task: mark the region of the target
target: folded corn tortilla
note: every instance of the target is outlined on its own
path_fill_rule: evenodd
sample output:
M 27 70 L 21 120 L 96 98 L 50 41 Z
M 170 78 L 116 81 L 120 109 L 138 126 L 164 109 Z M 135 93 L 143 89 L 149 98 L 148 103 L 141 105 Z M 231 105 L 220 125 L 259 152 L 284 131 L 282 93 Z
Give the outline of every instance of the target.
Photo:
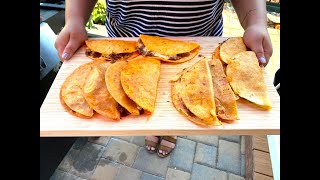
M 149 56 L 156 57 L 163 61 L 176 63 L 180 63 L 185 62 L 192 59 L 193 58 L 198 54 L 200 47 L 199 43 L 177 40 L 173 40 L 166 38 L 157 36 L 153 36 L 141 34 L 139 37 L 138 42 L 138 49 L 141 54 L 145 56 Z
M 102 39 L 90 39 L 85 41 L 85 43 L 87 47 L 85 52 L 86 56 L 94 60 L 112 61 L 125 60 L 131 59 L 136 57 L 140 54 L 137 50 L 137 42 L 135 41 L 118 40 Z

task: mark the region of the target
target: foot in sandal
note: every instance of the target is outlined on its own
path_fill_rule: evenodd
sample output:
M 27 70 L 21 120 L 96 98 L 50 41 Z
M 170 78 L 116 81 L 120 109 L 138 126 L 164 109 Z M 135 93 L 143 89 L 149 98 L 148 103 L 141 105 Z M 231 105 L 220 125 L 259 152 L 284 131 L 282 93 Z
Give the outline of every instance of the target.
M 159 148 L 158 149 L 158 153 L 157 153 L 159 157 L 167 157 L 172 151 L 175 147 L 177 139 L 177 136 L 163 136 L 160 142 Z
M 160 140 L 160 136 L 146 136 L 145 139 L 145 146 L 148 151 L 148 152 L 153 153 L 157 152 L 157 150 Z

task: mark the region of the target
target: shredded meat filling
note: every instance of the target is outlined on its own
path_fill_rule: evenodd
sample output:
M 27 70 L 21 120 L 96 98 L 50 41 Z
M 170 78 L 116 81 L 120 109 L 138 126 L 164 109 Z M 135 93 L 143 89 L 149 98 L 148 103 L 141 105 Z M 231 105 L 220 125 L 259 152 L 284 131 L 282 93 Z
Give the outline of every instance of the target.
M 88 56 L 95 58 L 110 58 L 112 60 L 118 60 L 123 58 L 127 58 L 133 53 L 121 53 L 117 54 L 113 53 L 109 55 L 102 55 L 101 53 L 93 51 L 87 48 L 85 54 Z
M 97 58 L 102 56 L 102 54 L 97 52 L 91 51 L 90 49 L 86 49 L 85 55 L 86 54 L 88 56 L 90 56 L 94 58 Z
M 178 60 L 182 58 L 190 55 L 190 53 L 188 52 L 184 53 L 178 54 L 175 56 L 169 56 L 169 60 Z
M 124 53 L 114 54 L 115 53 L 108 55 L 112 58 L 111 59 L 117 60 L 123 58 L 127 58 L 133 53 Z
M 129 115 L 130 113 L 130 112 L 119 104 L 118 103 L 116 109 L 117 107 L 117 109 L 120 113 L 121 117 L 124 117 Z

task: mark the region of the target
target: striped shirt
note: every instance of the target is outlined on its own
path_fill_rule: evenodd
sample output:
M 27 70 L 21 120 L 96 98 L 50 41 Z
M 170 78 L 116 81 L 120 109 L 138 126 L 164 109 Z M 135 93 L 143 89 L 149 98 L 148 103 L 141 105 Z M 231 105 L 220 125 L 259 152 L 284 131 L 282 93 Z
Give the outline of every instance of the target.
M 223 22 L 222 13 L 224 0 L 165 0 L 161 1 L 155 0 L 107 0 L 107 7 L 106 28 L 110 37 L 137 37 L 141 34 L 164 36 L 221 36 L 223 31 Z

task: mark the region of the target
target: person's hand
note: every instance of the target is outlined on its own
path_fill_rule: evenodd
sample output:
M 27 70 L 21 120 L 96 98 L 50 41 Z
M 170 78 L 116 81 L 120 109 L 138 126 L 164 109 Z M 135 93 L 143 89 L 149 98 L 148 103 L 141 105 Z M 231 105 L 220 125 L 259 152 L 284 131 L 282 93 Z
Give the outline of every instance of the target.
M 269 60 L 272 55 L 273 51 L 271 40 L 266 27 L 256 24 L 258 25 L 253 25 L 248 27 L 245 31 L 243 37 L 244 42 L 248 48 L 255 52 L 260 64 L 264 66 L 268 65 Z
M 57 49 L 59 57 L 60 57 L 61 61 L 70 59 L 78 48 L 82 45 L 87 38 L 87 33 L 85 27 L 85 26 L 76 23 L 72 23 L 70 24 L 66 24 L 66 25 L 61 31 L 57 37 L 56 41 L 55 42 L 55 48 Z

